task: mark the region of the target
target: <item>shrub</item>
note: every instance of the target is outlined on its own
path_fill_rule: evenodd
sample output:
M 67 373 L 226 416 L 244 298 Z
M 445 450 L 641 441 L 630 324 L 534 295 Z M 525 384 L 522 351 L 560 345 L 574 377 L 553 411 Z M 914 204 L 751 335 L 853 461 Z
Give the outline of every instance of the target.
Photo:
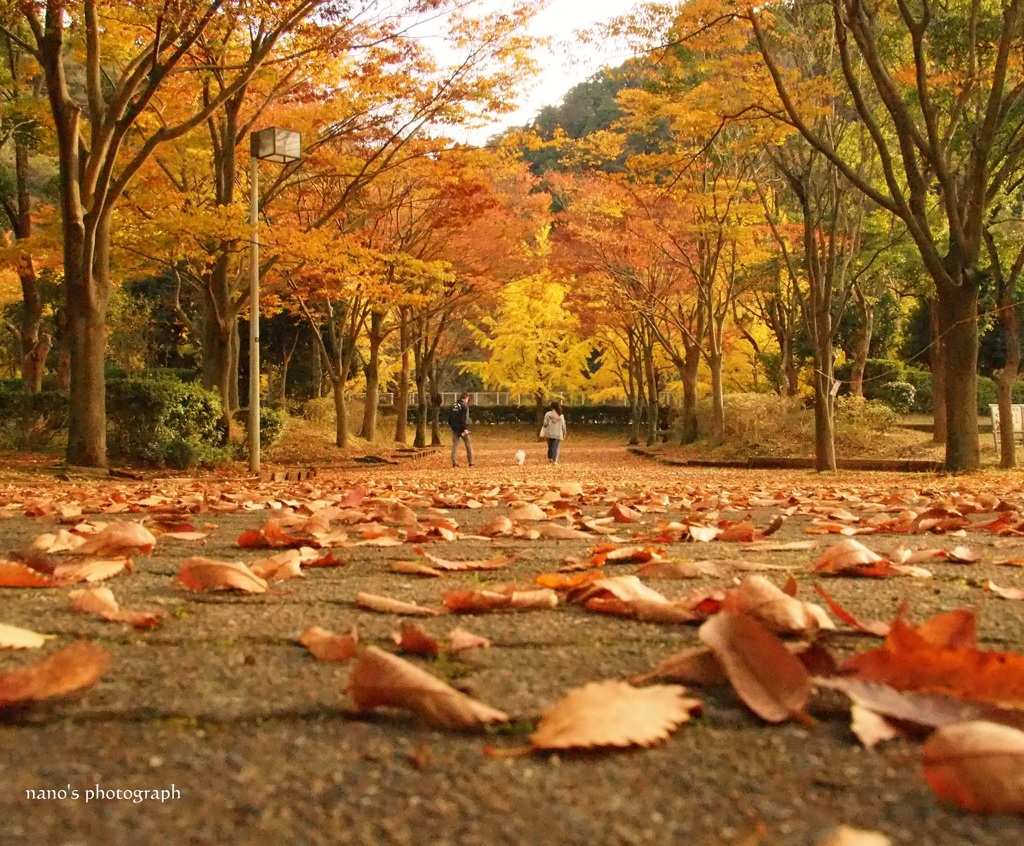
M 287 412 L 283 409 L 267 406 L 260 404 L 260 450 L 270 447 L 281 438 L 286 428 L 288 419 Z M 240 409 L 237 416 L 244 428 L 248 431 L 248 409 Z M 240 446 L 240 451 L 242 455 L 248 456 L 248 437 Z
M 333 396 L 328 395 L 323 397 L 311 399 L 303 404 L 301 413 L 303 418 L 316 425 L 328 425 L 334 423 L 336 414 Z
M 870 400 L 858 397 L 844 396 L 836 399 L 835 418 L 838 436 L 840 428 L 848 430 L 845 434 L 850 435 L 849 430 L 859 429 L 875 434 L 887 432 L 898 424 L 897 412 L 887 404 L 879 400 Z
M 806 412 L 802 398 L 760 393 L 736 393 L 724 395 L 725 413 L 724 441 L 740 454 L 751 455 L 789 453 L 813 441 L 813 416 Z M 711 413 L 711 401 L 705 400 L 698 404 L 698 426 L 701 433 L 708 432 Z M 681 433 L 677 430 L 673 434 L 676 438 Z
M 0 442 L 11 448 L 22 450 L 40 450 L 51 446 L 54 440 L 67 426 L 69 407 L 67 397 L 57 392 L 45 391 L 38 393 L 27 393 L 22 390 L 20 382 L 15 381 L 16 387 L 10 388 L 5 384 L 0 390 Z
M 893 381 L 881 385 L 877 392 L 875 399 L 883 403 L 898 414 L 907 414 L 913 409 L 916 390 L 913 384 L 905 381 Z
M 107 383 L 108 450 L 111 456 L 131 461 L 182 468 L 199 465 L 212 465 L 228 460 L 230 451 L 218 446 L 223 436 L 221 424 L 222 408 L 219 395 L 194 383 L 183 383 L 169 376 L 155 380 L 137 378 L 112 380 Z
M 913 385 L 915 391 L 912 405 L 910 411 L 914 413 L 929 414 L 933 412 L 934 408 L 933 386 L 932 373 L 927 370 L 907 367 L 903 374 L 905 381 Z

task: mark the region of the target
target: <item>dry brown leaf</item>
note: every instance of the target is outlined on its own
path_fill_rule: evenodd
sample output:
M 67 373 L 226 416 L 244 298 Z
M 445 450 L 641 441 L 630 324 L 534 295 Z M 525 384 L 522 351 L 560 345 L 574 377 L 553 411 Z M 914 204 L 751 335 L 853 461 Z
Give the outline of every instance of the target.
M 515 561 L 518 556 L 499 556 L 494 558 L 482 560 L 464 560 L 458 561 L 445 559 L 431 554 L 425 551 L 420 547 L 416 547 L 414 551 L 422 555 L 438 569 L 444 571 L 494 570 L 502 568 Z
M 317 659 L 330 662 L 342 662 L 350 660 L 357 653 L 358 635 L 354 626 L 348 634 L 335 634 L 317 626 L 311 626 L 299 636 L 298 642 L 305 647 Z
M 492 642 L 484 637 L 476 635 L 460 627 L 456 627 L 449 632 L 449 644 L 448 651 L 455 652 L 477 648 L 490 648 Z
M 715 526 L 693 525 L 687 526 L 689 539 L 699 542 L 709 542 L 715 539 L 721 532 L 719 528 Z
M 625 600 L 612 597 L 595 596 L 583 603 L 588 610 L 636 619 L 640 621 L 674 625 L 687 624 L 700 621 L 705 616 L 687 605 L 639 598 Z
M 135 554 L 148 556 L 152 554 L 157 540 L 151 532 L 139 523 L 132 521 L 118 521 L 108 525 L 99 532 L 87 538 L 85 542 L 71 551 L 78 555 L 92 555 L 100 557 L 112 557 Z
M 534 503 L 527 503 L 512 511 L 509 516 L 513 521 L 526 522 L 532 522 L 545 521 L 549 519 L 546 512 Z
M 982 554 L 965 546 L 958 546 L 944 555 L 946 559 L 949 563 L 974 564 L 981 560 Z
M 364 711 L 384 706 L 408 710 L 430 724 L 443 728 L 463 730 L 479 728 L 484 725 L 508 721 L 508 715 L 471 698 L 410 663 L 373 647 L 361 649 L 356 665 L 352 670 L 347 691 L 357 710 Z
M 19 702 L 38 700 L 67 693 L 93 684 L 103 673 L 109 661 L 109 654 L 98 645 L 87 641 L 79 641 L 29 667 L 0 675 L 0 708 Z
M 538 590 L 509 591 L 505 592 L 490 590 L 475 590 L 469 589 L 449 591 L 442 594 L 442 603 L 453 613 L 483 613 L 498 610 L 548 610 L 558 607 L 558 594 L 548 587 Z
M 392 639 L 399 649 L 407 653 L 435 656 L 441 652 L 441 645 L 437 640 L 420 627 L 412 623 L 403 622 L 399 631 L 391 633 Z
M 894 571 L 890 562 L 859 542 L 853 539 L 848 539 L 826 549 L 812 566 L 812 571 L 825 574 L 882 578 L 892 575 Z
M 197 557 L 190 557 L 184 562 L 176 577 L 178 582 L 187 589 L 193 591 L 209 591 L 232 590 L 255 594 L 267 592 L 267 582 L 255 574 L 242 562 L 226 562 Z
M 916 627 L 917 634 L 927 642 L 939 646 L 954 647 L 976 647 L 978 642 L 977 631 L 977 620 L 972 609 L 954 609 L 953 611 L 941 613 L 930 617 Z
M 615 502 L 608 512 L 608 516 L 612 518 L 617 522 L 629 523 L 638 522 L 641 518 L 641 513 L 621 503 Z
M 714 653 L 706 646 L 686 648 L 661 661 L 651 672 L 630 679 L 630 684 L 641 684 L 654 680 L 693 684 L 706 687 L 718 686 L 728 683 L 728 678 Z
M 872 748 L 879 743 L 902 737 L 904 733 L 883 716 L 874 711 L 854 703 L 851 707 L 851 731 L 866 748 Z
M 52 575 L 38 571 L 20 562 L 7 560 L 0 560 L 0 587 L 14 587 L 25 588 L 48 587 L 54 586 L 55 582 Z
M 251 562 L 249 566 L 255 575 L 269 582 L 282 581 L 303 576 L 301 558 L 297 550 L 292 549 L 281 555 Z
M 571 527 L 553 523 L 549 523 L 536 527 L 540 537 L 558 540 L 568 540 L 579 539 L 590 540 L 593 536 L 587 532 Z
M 429 566 L 419 561 L 393 561 L 388 563 L 388 568 L 390 572 L 408 575 L 420 575 L 434 577 L 440 577 L 444 575 L 440 570 Z
M 111 590 L 105 587 L 70 591 L 69 598 L 76 610 L 98 615 L 104 619 L 113 622 L 124 622 L 141 629 L 150 629 L 157 625 L 163 618 L 163 614 L 156 612 L 132 612 L 121 610 Z
M 62 562 L 55 567 L 53 575 L 56 580 L 63 584 L 70 584 L 84 582 L 92 583 L 105 580 L 114 576 L 125 570 L 132 571 L 132 564 L 130 558 L 117 558 L 115 559 L 99 559 L 80 562 Z
M 512 520 L 508 517 L 500 514 L 479 530 L 478 534 L 487 537 L 507 536 L 512 534 L 514 527 Z
M 357 596 L 357 603 L 360 607 L 377 612 L 418 616 L 436 616 L 441 612 L 436 609 L 420 606 L 413 602 L 408 602 L 364 592 L 360 592 Z
M 925 781 L 937 795 L 963 809 L 985 813 L 1024 813 L 1024 731 L 985 721 L 974 721 L 937 729 L 922 748 Z
M 56 533 L 45 533 L 34 538 L 30 548 L 36 550 L 48 553 L 53 553 L 73 551 L 86 542 L 86 538 L 82 535 L 62 528 Z
M 38 648 L 44 645 L 47 640 L 55 638 L 55 635 L 41 634 L 36 632 L 11 625 L 0 623 L 0 648 L 22 649 L 33 648 Z
M 891 846 L 892 842 L 889 838 L 878 832 L 855 829 L 844 825 L 838 827 L 822 840 L 818 842 L 815 846 Z
M 673 685 L 658 685 L 639 689 L 620 681 L 593 682 L 572 691 L 543 714 L 531 739 L 531 746 L 536 749 L 559 749 L 642 746 L 647 747 L 665 741 L 672 731 L 702 708 L 699 700 L 684 698 L 685 688 Z
M 773 631 L 796 634 L 812 633 L 820 629 L 835 630 L 835 625 L 824 609 L 817 605 L 799 600 L 789 595 L 762 576 L 755 575 L 746 577 L 737 588 L 727 592 L 725 610 L 737 611 L 756 618 Z
M 1016 588 L 1005 588 L 998 585 L 990 580 L 985 583 L 985 588 L 999 597 L 1004 599 L 1016 601 L 1024 600 L 1024 590 Z
M 699 630 L 700 639 L 714 652 L 737 694 L 753 712 L 768 722 L 779 722 L 803 715 L 811 688 L 810 677 L 802 662 L 789 651 L 779 638 L 754 618 L 740 613 L 721 612 L 704 623 Z
M 691 579 L 710 576 L 715 577 L 721 576 L 721 570 L 717 562 L 711 561 L 683 562 L 652 561 L 638 568 L 635 575 L 650 578 L 675 579 Z

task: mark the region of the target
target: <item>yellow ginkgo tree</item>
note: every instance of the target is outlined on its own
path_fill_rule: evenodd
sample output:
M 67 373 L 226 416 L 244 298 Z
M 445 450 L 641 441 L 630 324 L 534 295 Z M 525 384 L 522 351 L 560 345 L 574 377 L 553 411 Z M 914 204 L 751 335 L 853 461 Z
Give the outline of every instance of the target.
M 543 271 L 507 284 L 500 292 L 494 315 L 483 319 L 483 327 L 475 333 L 477 342 L 489 355 L 484 361 L 464 363 L 463 370 L 479 375 L 486 386 L 534 396 L 539 415 L 546 398 L 553 394 L 578 390 L 587 384 L 590 370 L 588 364 L 594 349 L 594 341 L 580 337 L 580 320 L 566 305 L 567 286 Z

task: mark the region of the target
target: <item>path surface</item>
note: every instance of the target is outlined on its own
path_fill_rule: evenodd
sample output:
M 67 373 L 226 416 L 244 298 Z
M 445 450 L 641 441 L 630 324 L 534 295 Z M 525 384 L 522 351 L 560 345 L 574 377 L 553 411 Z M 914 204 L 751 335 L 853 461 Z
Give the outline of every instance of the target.
M 623 534 L 651 534 L 658 520 L 694 516 L 767 524 L 786 507 L 798 506 L 772 540 L 817 542 L 816 550 L 762 553 L 731 542 L 659 544 L 672 560 L 720 560 L 722 575 L 685 581 L 646 580 L 671 598 L 746 575 L 736 561 L 788 566 L 805 599 L 813 597 L 809 565 L 836 537 L 806 534 L 814 522 L 843 510 L 855 525 L 898 503 L 957 505 L 959 495 L 989 494 L 1010 507 L 1023 502 L 1019 474 L 987 474 L 958 480 L 890 475 L 679 471 L 643 461 L 608 441 L 568 441 L 558 468 L 543 463 L 543 445 L 530 444 L 526 466 L 514 466 L 515 441 L 479 441 L 477 467 L 452 471 L 445 450 L 396 466 L 337 468 L 304 483 L 249 485 L 238 475 L 204 480 L 123 481 L 54 480 L 43 466 L 35 477 L 4 474 L 0 494 L 0 557 L 57 528 L 60 514 L 24 515 L 77 501 L 91 519 L 185 520 L 210 535 L 202 541 L 159 539 L 152 557 L 135 559 L 136 572 L 106 581 L 124 607 L 163 610 L 167 619 L 146 633 L 72 611 L 67 588 L 0 589 L 0 621 L 58 636 L 38 652 L 0 650 L 0 673 L 22 667 L 77 639 L 95 640 L 112 654 L 111 665 L 99 683 L 69 696 L 0 712 L 0 845 L 71 844 L 709 844 L 813 846 L 839 823 L 880 831 L 899 844 L 1007 846 L 1024 842 L 1024 825 L 1018 817 L 965 814 L 940 803 L 921 779 L 920 741 L 896 740 L 867 751 L 850 732 L 848 702 L 837 694 L 817 695 L 810 709 L 816 723 L 769 726 L 751 714 L 728 688 L 689 689 L 705 703 L 703 715 L 651 750 L 492 757 L 484 749 L 522 747 L 541 712 L 571 689 L 594 680 L 630 678 L 686 646 L 698 645 L 697 626 L 665 626 L 598 614 L 565 603 L 553 610 L 428 618 L 420 625 L 442 639 L 457 624 L 493 641 L 491 649 L 414 662 L 517 719 L 487 733 L 456 734 L 428 728 L 398 712 L 355 713 L 345 690 L 350 666 L 317 661 L 294 641 L 311 624 L 341 632 L 357 626 L 361 643 L 396 651 L 390 636 L 402 618 L 359 609 L 354 600 L 361 590 L 436 607 L 445 589 L 524 583 L 588 552 L 602 540 L 437 540 L 426 548 L 450 559 L 487 558 L 506 551 L 521 555 L 509 569 L 421 578 L 388 572 L 389 562 L 417 558 L 410 546 L 338 548 L 344 566 L 312 570 L 256 596 L 184 593 L 173 579 L 186 556 L 252 561 L 268 552 L 237 548 L 239 534 L 295 507 L 314 508 L 363 484 L 367 503 L 403 499 L 425 520 L 439 505 L 469 535 L 513 505 L 578 481 L 585 495 L 566 497 L 566 508 L 582 517 L 606 515 L 613 500 L 649 505 L 640 523 L 622 526 Z M 927 563 L 934 579 L 829 580 L 829 591 L 862 618 L 890 619 L 904 601 L 913 620 L 967 605 L 977 610 L 983 648 L 1024 652 L 1024 604 L 1002 601 L 980 587 L 988 579 L 1024 589 L 1024 572 L 994 562 L 1024 557 L 1024 540 L 973 529 L 965 537 L 878 534 L 861 538 L 877 551 L 967 544 L 983 553 L 978 564 Z M 167 801 L 85 800 L 85 789 L 170 790 L 179 794 Z M 840 657 L 879 643 L 841 629 L 827 644 Z M 79 799 L 27 799 L 27 790 L 78 789 Z M 635 572 L 629 564 L 605 567 L 609 575 Z M 780 585 L 788 573 L 767 572 Z

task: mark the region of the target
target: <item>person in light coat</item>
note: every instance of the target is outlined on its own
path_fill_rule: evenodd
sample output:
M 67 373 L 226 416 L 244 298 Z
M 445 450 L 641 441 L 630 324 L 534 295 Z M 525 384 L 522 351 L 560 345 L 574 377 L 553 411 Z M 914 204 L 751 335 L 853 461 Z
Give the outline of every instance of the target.
M 548 454 L 548 462 L 558 464 L 560 444 L 566 434 L 566 424 L 560 403 L 556 401 L 551 404 L 543 419 L 542 434 L 547 440 Z

